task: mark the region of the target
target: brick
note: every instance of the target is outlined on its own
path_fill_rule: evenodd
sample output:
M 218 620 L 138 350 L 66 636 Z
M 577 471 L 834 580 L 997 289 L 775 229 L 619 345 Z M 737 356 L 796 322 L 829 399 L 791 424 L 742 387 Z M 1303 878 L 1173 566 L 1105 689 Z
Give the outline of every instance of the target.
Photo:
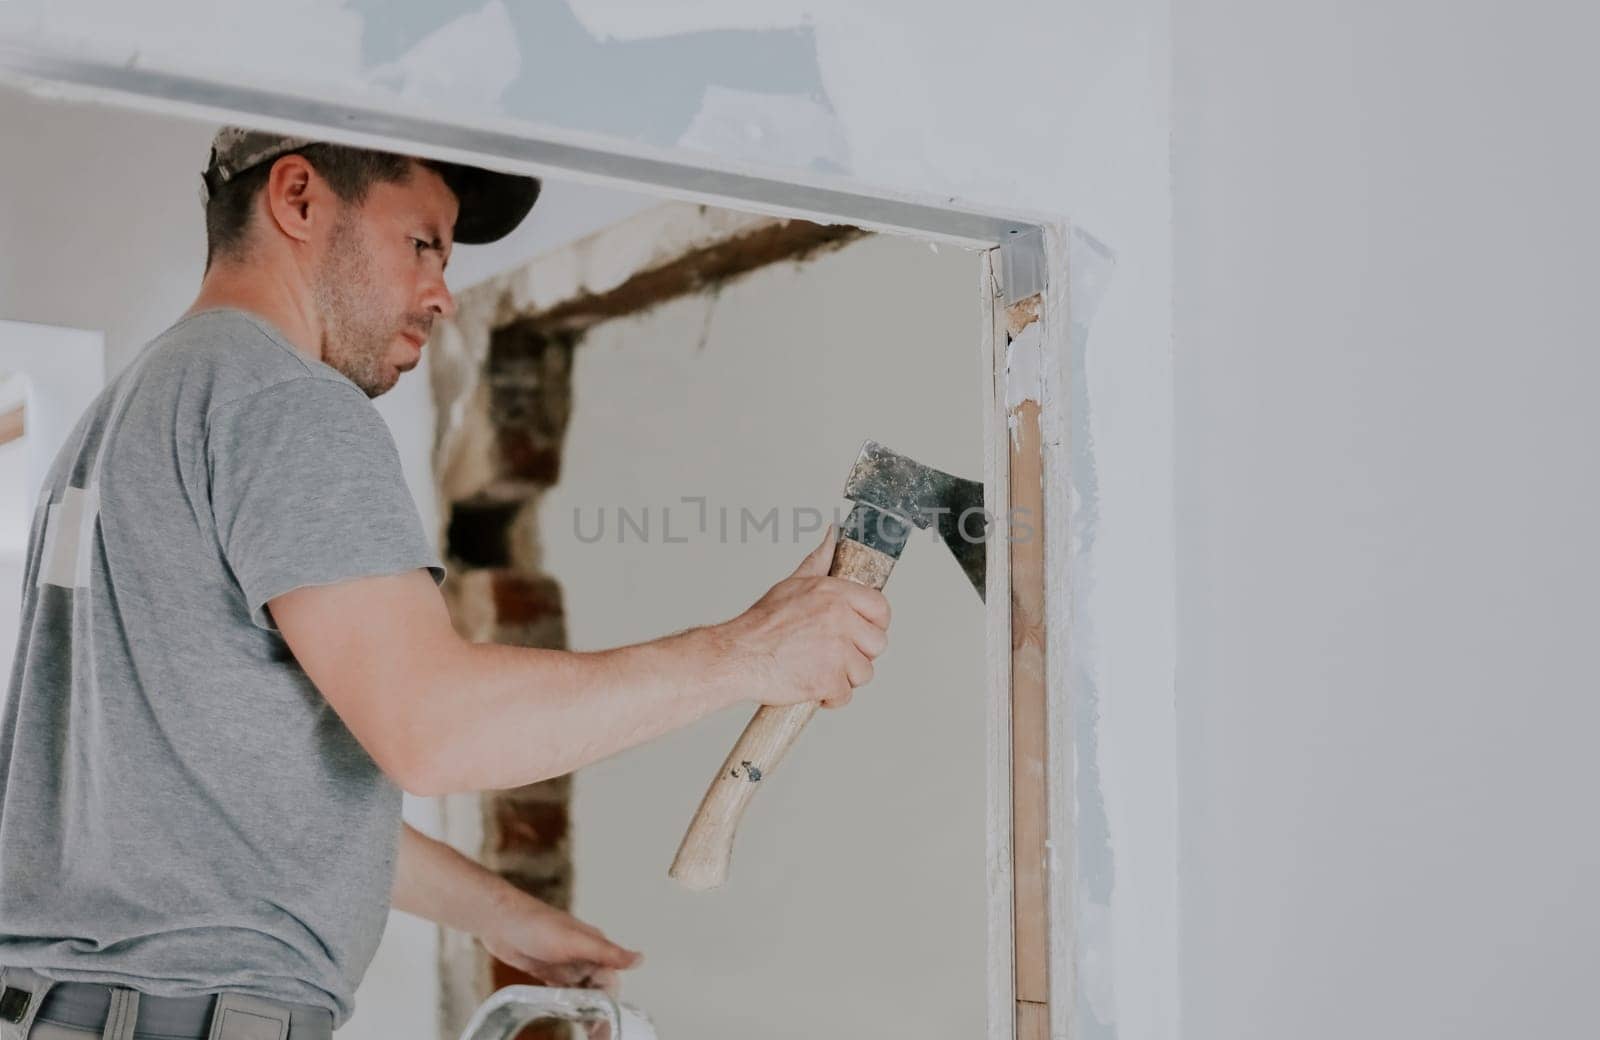
M 563 618 L 555 617 L 530 625 L 517 626 L 496 625 L 491 637 L 497 644 L 530 648 L 563 649 L 567 644 Z
M 492 334 L 485 372 L 488 395 L 489 419 L 498 427 L 524 428 L 556 441 L 563 435 L 570 414 L 571 398 L 571 356 L 577 337 L 571 333 L 548 332 L 534 325 L 524 323 L 505 327 Z
M 572 880 L 569 867 L 558 874 L 527 874 L 516 871 L 496 871 L 514 886 L 559 909 L 569 910 L 572 886 Z
M 563 616 L 562 594 L 559 583 L 548 577 L 500 569 L 491 576 L 491 588 L 496 622 L 501 625 L 514 626 L 527 626 Z
M 524 850 L 543 850 L 563 847 L 569 828 L 568 805 L 560 802 L 515 802 L 507 799 L 495 798 L 490 814 L 494 825 L 494 851 L 500 854 L 513 849 Z
M 511 561 L 511 529 L 524 503 L 520 500 L 480 499 L 452 503 L 446 534 L 446 551 L 448 556 L 470 567 L 506 567 Z
M 555 329 L 535 321 L 518 321 L 495 328 L 490 334 L 489 348 L 485 360 L 485 371 L 490 377 L 525 371 L 529 368 L 551 364 L 553 354 L 557 363 L 569 357 L 581 336 L 571 331 Z
M 547 331 L 522 321 L 492 331 L 478 387 L 457 419 L 436 481 L 443 499 L 451 502 L 445 533 L 445 552 L 452 565 L 445 591 L 453 622 L 466 638 L 519 646 L 559 649 L 567 647 L 562 591 L 558 582 L 536 570 L 539 564 L 535 506 L 540 495 L 560 478 L 562 444 L 571 410 L 572 352 L 579 334 Z M 573 885 L 570 845 L 570 776 L 482 795 L 483 846 L 476 852 L 483 863 L 516 887 L 559 909 L 570 907 Z M 535 981 L 518 970 L 490 958 L 475 941 L 466 948 L 440 948 L 445 982 L 455 986 L 463 1014 L 468 1000 L 488 995 L 472 991 L 488 982 L 495 988 Z M 534 1023 L 517 1034 L 523 1040 L 579 1040 L 566 1023 Z
M 487 834 L 481 858 L 484 864 L 508 879 L 515 879 L 536 887 L 544 886 L 560 878 L 569 868 L 567 850 L 564 845 L 540 847 L 514 845 L 501 849 L 494 835 Z M 488 822 L 492 823 L 492 813 Z
M 499 425 L 495 432 L 497 453 L 496 472 L 498 480 L 539 488 L 552 486 L 559 480 L 561 453 L 559 440 L 539 431 L 519 426 Z

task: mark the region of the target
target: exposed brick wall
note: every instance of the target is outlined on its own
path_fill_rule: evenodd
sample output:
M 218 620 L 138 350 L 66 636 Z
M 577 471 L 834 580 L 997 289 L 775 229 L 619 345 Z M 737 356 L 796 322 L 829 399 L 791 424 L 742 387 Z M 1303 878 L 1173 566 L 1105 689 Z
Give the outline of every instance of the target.
M 859 229 L 771 219 L 688 204 L 669 204 L 462 292 L 455 317 L 437 325 L 430 346 L 429 375 L 439 418 L 434 456 L 436 487 L 445 518 L 443 540 L 452 571 L 444 589 L 458 630 L 475 640 L 560 649 L 566 646 L 560 588 L 543 572 L 535 520 L 538 499 L 559 480 L 564 436 L 571 405 L 571 357 L 585 328 L 680 296 L 700 292 L 778 260 L 793 260 L 839 246 L 863 234 Z M 569 851 L 569 777 L 514 791 L 453 796 L 444 800 L 445 832 L 450 841 L 542 898 L 566 908 L 574 886 Z M 493 964 L 471 938 L 447 931 L 441 935 L 441 1037 L 456 1040 L 472 1011 L 496 988 L 527 981 L 506 966 Z M 551 1040 L 566 1033 L 554 1024 L 524 1032 L 523 1040 Z
M 457 415 L 450 451 L 439 462 L 441 497 L 445 515 L 444 550 L 451 571 L 444 590 L 457 628 L 468 639 L 528 647 L 566 648 L 561 588 L 539 568 L 539 548 L 532 520 L 539 496 L 558 480 L 562 439 L 570 410 L 570 371 L 574 334 L 545 335 L 536 327 L 522 322 L 492 331 L 478 385 Z M 521 788 L 447 800 L 446 831 L 491 869 L 550 904 L 567 909 L 573 892 L 568 820 L 571 777 L 560 777 Z M 489 957 L 474 940 L 447 934 L 441 943 L 441 1036 L 457 1037 L 471 1011 L 496 988 L 532 982 L 526 975 Z M 529 1026 L 520 1040 L 553 1040 L 567 1035 L 558 1022 Z

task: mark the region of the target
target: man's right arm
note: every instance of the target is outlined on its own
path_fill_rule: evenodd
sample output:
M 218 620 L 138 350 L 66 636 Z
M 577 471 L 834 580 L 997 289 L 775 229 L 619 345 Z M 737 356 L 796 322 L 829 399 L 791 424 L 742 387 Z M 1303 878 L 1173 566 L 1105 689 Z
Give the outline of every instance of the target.
M 378 765 L 403 788 L 419 796 L 513 787 L 556 776 L 640 744 L 741 700 L 780 704 L 811 700 L 838 707 L 872 676 L 872 661 L 887 645 L 888 605 L 881 593 L 826 575 L 833 541 L 832 533 L 795 571 L 736 619 L 632 646 L 587 653 L 467 643 L 455 633 L 442 597 L 425 571 L 298 588 L 269 601 L 272 617 L 302 667 Z

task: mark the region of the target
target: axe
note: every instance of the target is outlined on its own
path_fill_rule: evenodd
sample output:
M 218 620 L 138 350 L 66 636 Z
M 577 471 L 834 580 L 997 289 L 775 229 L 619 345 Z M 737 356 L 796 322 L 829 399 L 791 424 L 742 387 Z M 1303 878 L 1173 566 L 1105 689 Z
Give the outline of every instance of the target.
M 988 519 L 983 509 L 983 488 L 980 482 L 957 478 L 867 440 L 847 479 L 843 495 L 855 503 L 839 534 L 829 574 L 882 590 L 913 529 L 933 526 L 979 594 L 984 595 Z M 819 707 L 820 701 L 782 706 L 765 705 L 759 708 L 711 783 L 681 843 L 668 875 L 692 890 L 715 888 L 725 881 L 736 828 L 758 785 L 772 772 Z

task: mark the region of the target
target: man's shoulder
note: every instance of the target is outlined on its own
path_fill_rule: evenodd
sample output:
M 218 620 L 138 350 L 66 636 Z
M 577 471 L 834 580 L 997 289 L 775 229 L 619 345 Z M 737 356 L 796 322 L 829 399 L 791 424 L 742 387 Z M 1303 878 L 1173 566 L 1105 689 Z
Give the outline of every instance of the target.
M 185 317 L 150 342 L 140 363 L 141 376 L 177 388 L 186 386 L 203 394 L 207 412 L 272 391 L 333 391 L 333 396 L 344 397 L 347 391 L 361 398 L 360 390 L 330 367 L 300 354 L 267 322 L 241 310 L 209 310 Z

